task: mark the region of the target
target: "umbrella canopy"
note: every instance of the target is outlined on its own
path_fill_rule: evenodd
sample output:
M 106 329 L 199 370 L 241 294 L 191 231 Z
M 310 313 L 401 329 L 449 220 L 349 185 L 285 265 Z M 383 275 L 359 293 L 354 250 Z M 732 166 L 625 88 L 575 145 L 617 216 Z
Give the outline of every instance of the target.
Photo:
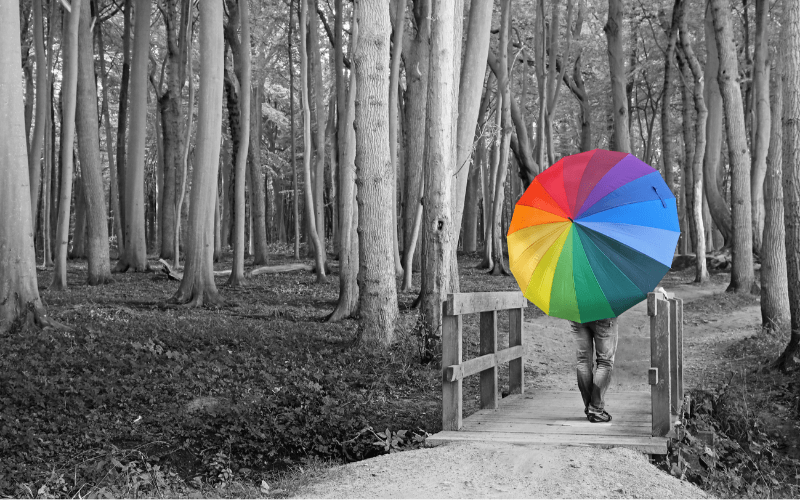
M 517 203 L 507 236 L 510 268 L 525 296 L 548 315 L 580 322 L 616 317 L 645 298 L 647 293 L 653 290 L 670 268 L 680 233 L 675 198 L 657 171 L 631 154 L 597 149 L 563 158 L 537 176 Z

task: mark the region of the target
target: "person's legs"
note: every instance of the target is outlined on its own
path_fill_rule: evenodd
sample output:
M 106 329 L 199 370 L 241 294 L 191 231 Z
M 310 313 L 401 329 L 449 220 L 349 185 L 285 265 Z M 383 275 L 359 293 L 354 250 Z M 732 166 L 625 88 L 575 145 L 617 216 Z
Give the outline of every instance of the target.
M 616 318 L 593 321 L 590 325 L 594 339 L 594 350 L 596 354 L 596 367 L 590 401 L 589 410 L 600 414 L 605 408 L 604 395 L 610 385 L 618 337 L 618 323 Z
M 577 379 L 580 392 L 583 399 L 585 408 L 589 407 L 593 390 L 593 375 L 592 371 L 593 365 L 593 352 L 592 333 L 587 324 L 583 324 L 570 321 L 571 326 L 577 340 Z

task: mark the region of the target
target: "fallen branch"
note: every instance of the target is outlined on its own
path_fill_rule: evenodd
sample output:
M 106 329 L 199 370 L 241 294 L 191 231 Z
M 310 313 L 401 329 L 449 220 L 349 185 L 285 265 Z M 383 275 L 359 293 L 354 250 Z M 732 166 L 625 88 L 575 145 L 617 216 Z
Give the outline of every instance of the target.
M 314 270 L 314 266 L 310 264 L 296 263 L 270 266 L 265 266 L 253 269 L 245 274 L 247 278 L 263 274 L 276 274 L 285 272 L 300 271 L 306 271 L 310 272 Z M 183 273 L 173 268 L 169 263 L 162 259 L 158 260 L 162 265 L 162 272 L 167 275 L 169 279 L 179 281 L 183 279 Z M 221 271 L 214 271 L 214 276 L 229 276 L 232 270 L 223 270 Z

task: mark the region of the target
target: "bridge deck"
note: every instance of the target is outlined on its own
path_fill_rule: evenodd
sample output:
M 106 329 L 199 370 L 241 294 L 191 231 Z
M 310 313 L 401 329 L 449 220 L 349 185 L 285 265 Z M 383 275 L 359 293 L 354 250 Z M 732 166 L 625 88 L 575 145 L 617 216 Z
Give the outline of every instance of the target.
M 650 454 L 667 454 L 667 437 L 652 437 L 651 396 L 649 392 L 607 392 L 606 397 L 606 407 L 613 417 L 610 423 L 591 423 L 585 418 L 579 392 L 536 391 L 501 399 L 499 410 L 483 409 L 464 419 L 462 428 L 458 431 L 442 431 L 428 438 L 427 443 L 434 445 L 450 442 L 471 441 L 492 441 L 519 444 L 536 444 L 611 447 L 626 447 Z

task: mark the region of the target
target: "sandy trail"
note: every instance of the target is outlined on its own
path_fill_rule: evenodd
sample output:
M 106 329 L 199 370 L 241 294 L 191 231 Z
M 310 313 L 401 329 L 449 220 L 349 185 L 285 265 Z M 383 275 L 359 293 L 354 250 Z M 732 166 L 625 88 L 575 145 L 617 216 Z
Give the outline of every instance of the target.
M 608 449 L 556 446 L 521 446 L 492 443 L 460 443 L 382 456 L 373 459 L 332 468 L 323 478 L 297 493 L 301 497 L 342 498 L 575 498 L 693 498 L 706 497 L 703 491 L 663 472 L 650 464 L 645 455 L 622 448 Z M 567 321 L 546 316 L 538 316 L 525 323 L 527 382 L 531 390 L 543 389 L 575 391 L 576 405 L 582 404 L 575 382 L 575 348 Z M 686 311 L 684 325 L 685 387 L 693 387 L 704 383 L 699 377 L 711 358 L 717 359 L 730 344 L 753 333 L 758 325 L 758 306 L 749 306 L 722 317 L 710 315 L 705 311 Z M 620 316 L 620 336 L 611 391 L 648 390 L 647 372 L 650 362 L 649 320 L 644 301 Z M 702 297 L 723 292 L 726 285 L 719 282 L 700 286 L 680 283 L 664 286 L 687 304 Z

